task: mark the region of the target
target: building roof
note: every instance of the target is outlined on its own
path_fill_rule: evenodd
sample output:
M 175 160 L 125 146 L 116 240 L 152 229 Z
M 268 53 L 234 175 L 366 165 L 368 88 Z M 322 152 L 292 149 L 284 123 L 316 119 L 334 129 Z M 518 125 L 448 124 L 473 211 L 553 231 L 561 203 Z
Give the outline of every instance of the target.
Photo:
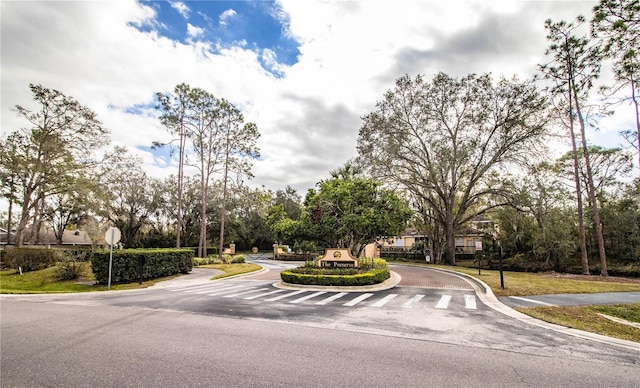
M 64 230 L 62 237 L 62 245 L 73 246 L 83 246 L 92 245 L 92 241 L 90 236 L 86 231 L 74 230 Z M 41 232 L 38 240 L 35 245 L 57 245 L 57 241 L 53 230 L 48 229 Z M 25 240 L 25 244 L 29 244 L 29 242 Z M 2 241 L 6 241 L 6 237 L 5 239 Z

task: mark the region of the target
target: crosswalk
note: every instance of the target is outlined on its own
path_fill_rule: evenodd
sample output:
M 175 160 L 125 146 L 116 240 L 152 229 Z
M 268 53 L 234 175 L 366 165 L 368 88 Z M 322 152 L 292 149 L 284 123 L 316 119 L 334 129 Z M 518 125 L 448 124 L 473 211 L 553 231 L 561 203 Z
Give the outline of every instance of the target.
M 467 310 L 477 310 L 476 295 L 467 293 L 436 295 L 429 295 L 418 293 L 395 292 L 391 290 L 387 292 L 351 292 L 304 290 L 289 290 L 276 288 L 269 284 L 222 282 L 217 282 L 200 285 L 196 285 L 168 288 L 167 291 L 178 292 L 220 298 L 246 300 L 258 300 L 262 302 L 277 302 L 298 305 L 303 304 L 321 306 L 331 305 L 347 307 L 367 306 L 372 308 L 397 307 L 404 309 L 409 309 L 417 307 L 430 307 L 441 310 L 450 309 L 452 305 Z

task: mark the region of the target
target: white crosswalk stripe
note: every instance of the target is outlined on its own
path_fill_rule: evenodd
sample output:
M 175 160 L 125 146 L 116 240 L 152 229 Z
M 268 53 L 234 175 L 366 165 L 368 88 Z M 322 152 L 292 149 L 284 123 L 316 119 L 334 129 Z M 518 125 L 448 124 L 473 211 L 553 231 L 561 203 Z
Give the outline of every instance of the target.
M 345 306 L 350 307 L 354 306 L 363 301 L 374 295 L 374 294 L 369 293 L 365 293 L 342 305 Z
M 239 283 L 231 282 L 219 282 L 202 285 L 183 286 L 166 290 L 173 292 L 181 292 L 194 294 L 227 298 L 240 298 L 244 300 L 254 300 L 259 299 L 266 302 L 275 302 L 291 298 L 287 303 L 294 304 L 302 304 L 322 295 L 324 299 L 312 303 L 319 306 L 330 304 L 353 294 L 352 299 L 339 305 L 346 307 L 365 306 L 376 308 L 400 306 L 404 308 L 412 308 L 418 306 L 430 305 L 437 309 L 449 309 L 454 296 L 449 294 L 441 295 L 437 302 L 423 294 L 392 293 L 384 295 L 373 293 L 294 290 L 275 289 L 263 283 L 253 284 L 246 282 Z M 474 310 L 478 308 L 475 294 L 458 295 L 454 297 L 457 302 L 452 305 L 461 308 L 461 295 L 464 300 L 464 310 Z M 374 299 L 370 302 L 366 300 L 378 294 L 380 299 Z
M 319 305 L 325 305 L 342 297 L 348 295 L 348 293 L 342 292 L 340 292 L 323 300 L 314 304 Z
M 452 297 L 451 295 L 443 295 L 435 307 L 437 309 L 447 309 L 448 307 L 448 305 Z
M 226 295 L 223 296 L 226 298 L 231 298 L 240 296 L 252 293 L 268 290 L 268 288 L 254 289 L 254 287 L 251 287 L 250 289 L 237 293 Z
M 277 301 L 286 298 L 290 296 L 294 296 L 305 292 L 307 291 L 301 290 L 292 292 L 282 295 L 272 298 L 265 300 L 270 302 L 273 301 Z
M 475 295 L 465 295 L 465 308 L 468 309 L 477 309 L 476 300 L 476 299 Z
M 385 297 L 372 305 L 372 307 L 381 307 L 383 306 L 391 300 L 398 296 L 398 294 L 390 294 Z
M 424 297 L 424 295 L 419 294 L 417 295 L 416 295 L 411 299 L 403 304 L 402 307 L 406 308 L 410 308 L 414 305 Z
M 290 303 L 295 304 L 300 303 L 313 298 L 317 296 L 325 294 L 327 292 L 321 291 L 320 292 L 316 292 L 312 294 L 296 299 L 288 303 Z
M 211 290 L 194 292 L 197 294 L 205 294 L 208 296 L 214 296 L 224 294 L 231 292 L 235 292 L 237 288 L 244 288 L 241 286 L 236 286 L 232 287 L 228 287 L 216 289 L 214 289 L 212 293 Z
M 250 300 L 260 298 L 266 296 L 275 294 L 280 293 L 285 291 L 286 290 L 279 289 L 277 290 L 276 290 L 268 292 L 261 294 L 254 295 L 254 296 L 246 297 L 243 299 Z

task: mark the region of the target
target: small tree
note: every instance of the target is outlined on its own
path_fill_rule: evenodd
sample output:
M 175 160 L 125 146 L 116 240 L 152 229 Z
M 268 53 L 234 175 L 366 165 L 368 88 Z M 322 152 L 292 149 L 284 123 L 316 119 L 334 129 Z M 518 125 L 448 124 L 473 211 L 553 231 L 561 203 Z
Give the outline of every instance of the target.
M 379 182 L 362 179 L 334 179 L 318 183 L 318 190 L 310 189 L 304 201 L 304 208 L 300 221 L 293 221 L 285 218 L 276 224 L 274 234 L 279 235 L 288 233 L 299 240 L 317 241 L 327 247 L 349 248 L 354 256 L 358 258 L 368 243 L 373 243 L 384 237 L 397 236 L 404 228 L 412 213 L 408 206 L 394 191 L 383 188 Z

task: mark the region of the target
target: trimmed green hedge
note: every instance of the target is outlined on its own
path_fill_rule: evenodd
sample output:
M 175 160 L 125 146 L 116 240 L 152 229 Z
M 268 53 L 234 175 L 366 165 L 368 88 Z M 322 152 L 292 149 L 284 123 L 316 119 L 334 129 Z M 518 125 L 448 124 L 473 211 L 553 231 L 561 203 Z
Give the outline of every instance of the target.
M 373 270 L 363 273 L 348 275 L 309 274 L 301 273 L 296 273 L 294 270 L 281 271 L 281 278 L 285 283 L 308 285 L 331 286 L 360 286 L 378 284 L 383 282 L 390 277 L 388 269 L 379 269 Z
M 185 274 L 191 271 L 194 254 L 192 249 L 126 249 L 126 250 L 113 250 L 113 260 L 111 277 L 111 281 L 115 283 L 126 283 L 138 281 L 140 274 L 140 269 L 139 262 L 143 262 L 142 279 L 150 279 L 173 275 L 182 273 Z M 109 268 L 109 260 L 110 252 L 107 250 L 92 251 L 91 258 L 92 269 L 96 279 L 99 284 L 104 284 L 108 283 Z
M 5 251 L 2 259 L 5 264 L 6 265 L 18 271 L 20 269 L 24 272 L 39 270 L 54 266 L 58 260 L 59 256 L 58 251 L 46 248 L 14 248 Z

